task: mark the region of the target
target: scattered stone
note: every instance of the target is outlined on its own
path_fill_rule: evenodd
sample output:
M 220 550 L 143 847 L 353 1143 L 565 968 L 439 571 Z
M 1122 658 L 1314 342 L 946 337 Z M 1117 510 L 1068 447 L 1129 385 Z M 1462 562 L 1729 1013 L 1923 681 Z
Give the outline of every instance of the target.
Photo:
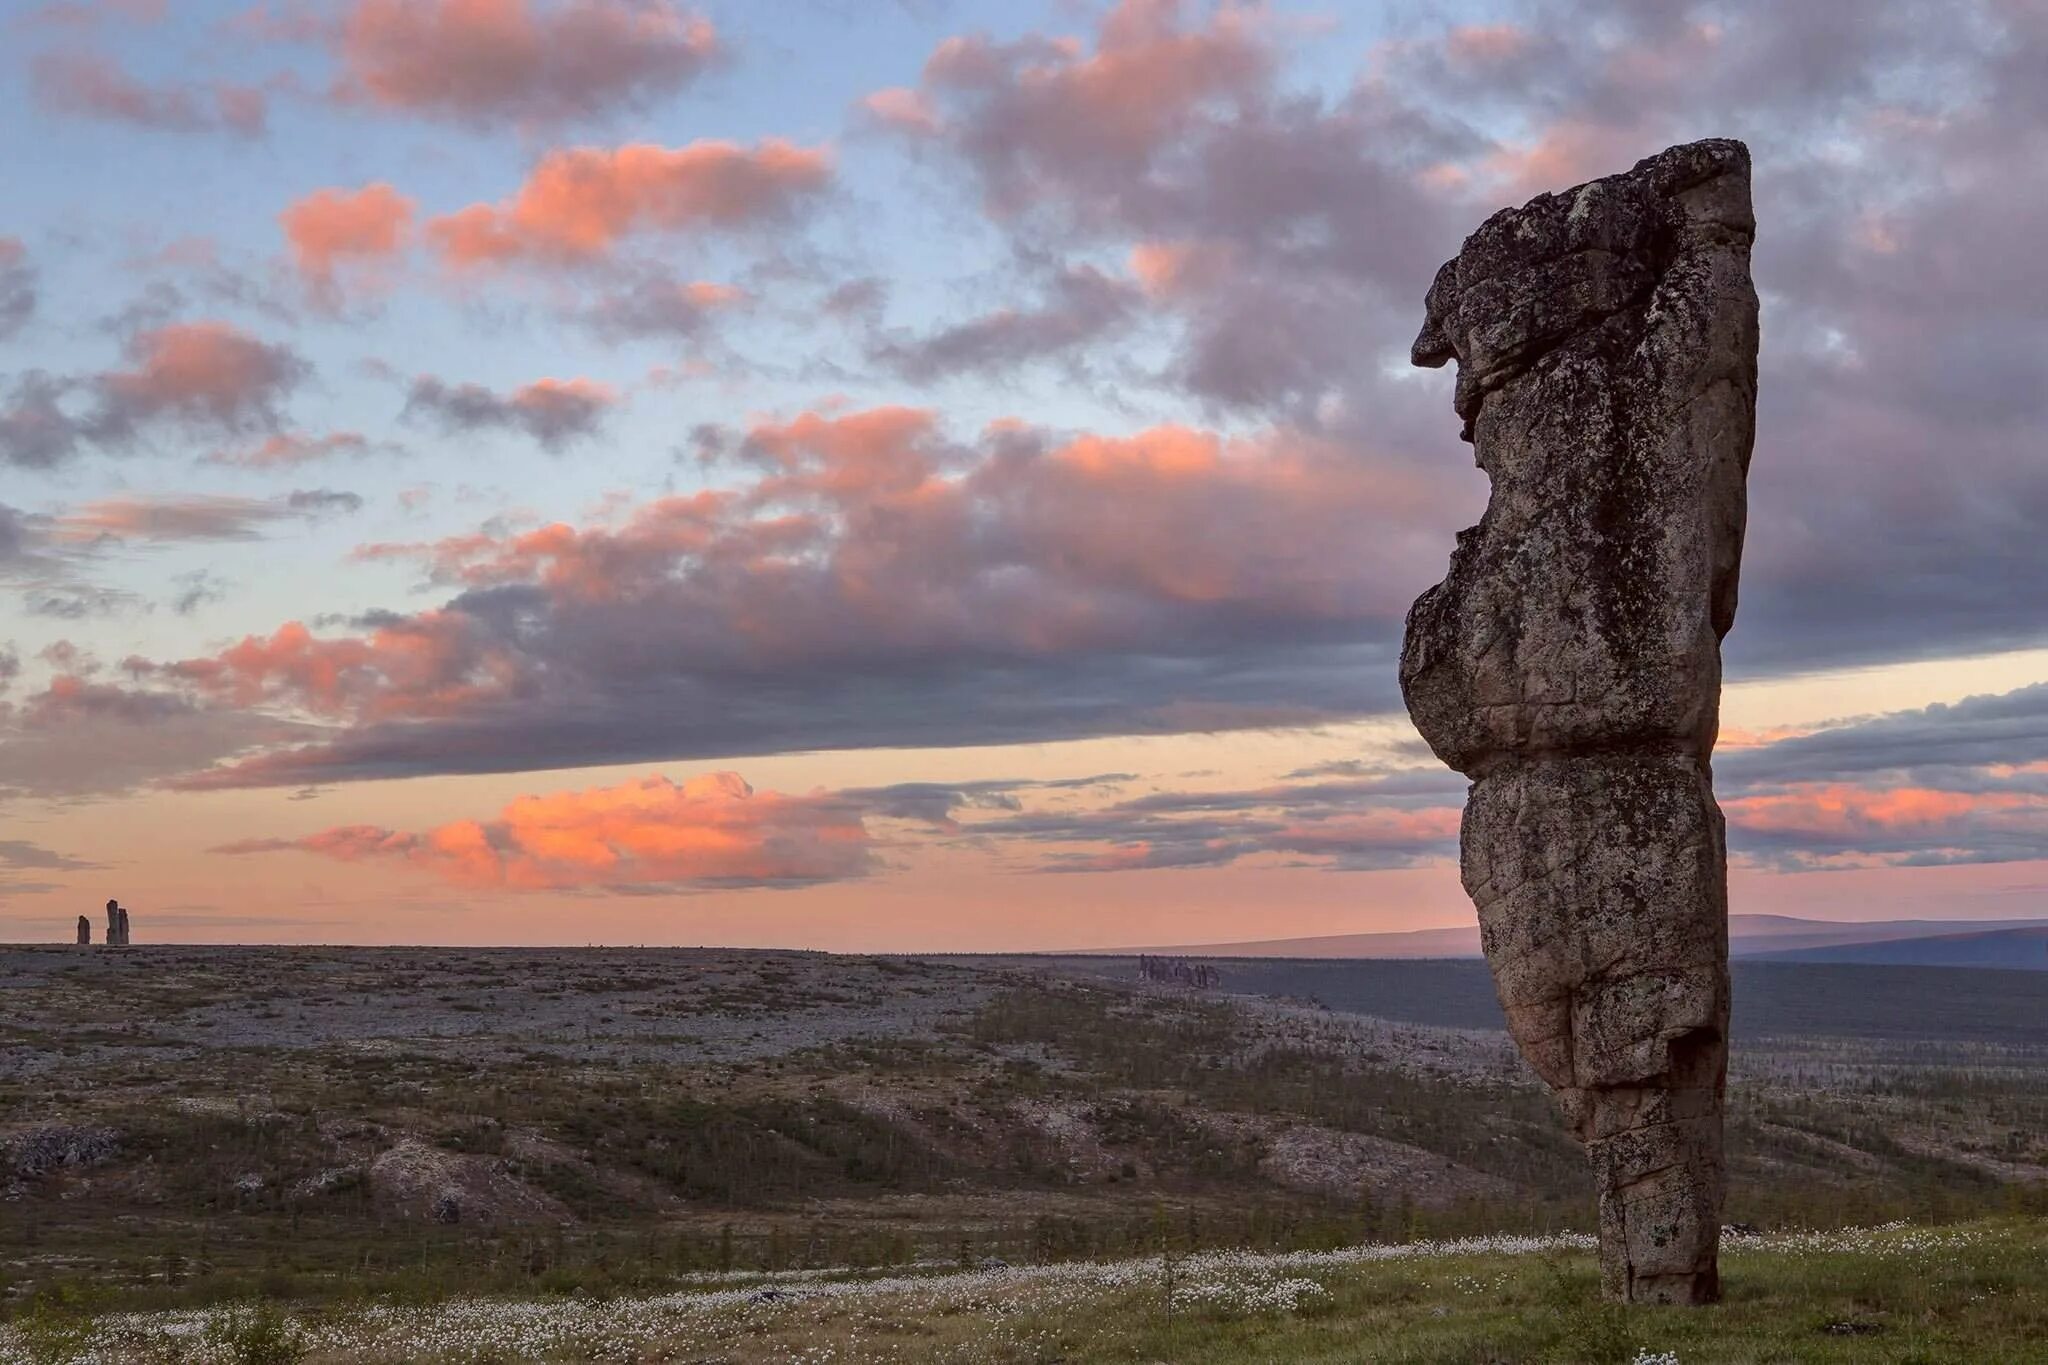
M 1851 1319 L 1837 1319 L 1828 1322 L 1821 1327 L 1822 1334 L 1833 1336 L 1862 1336 L 1882 1334 L 1885 1330 L 1882 1324 L 1867 1321 Z
M 43 1177 L 63 1169 L 80 1169 L 98 1166 L 114 1159 L 120 1152 L 120 1134 L 112 1128 L 50 1125 L 0 1136 L 0 1171 L 16 1179 L 33 1179 Z
M 296 1182 L 289 1191 L 292 1199 L 310 1199 L 353 1188 L 361 1184 L 364 1178 L 364 1171 L 359 1166 L 350 1165 L 323 1169 Z
M 1754 422 L 1758 307 L 1747 264 L 1754 234 L 1748 150 L 1738 141 L 1710 140 L 1672 148 L 1621 173 L 1493 215 L 1436 275 L 1412 358 L 1423 367 L 1458 360 L 1454 405 L 1493 489 L 1481 524 L 1460 534 L 1446 580 L 1420 597 L 1409 613 L 1400 676 L 1411 717 L 1438 757 L 1473 779 L 1462 830 L 1462 873 L 1512 1035 L 1588 1150 L 1599 1191 L 1603 1288 L 1617 1300 L 1696 1303 L 1716 1300 L 1729 990 L 1724 832 L 1708 765 L 1719 722 L 1720 641 L 1733 622 Z

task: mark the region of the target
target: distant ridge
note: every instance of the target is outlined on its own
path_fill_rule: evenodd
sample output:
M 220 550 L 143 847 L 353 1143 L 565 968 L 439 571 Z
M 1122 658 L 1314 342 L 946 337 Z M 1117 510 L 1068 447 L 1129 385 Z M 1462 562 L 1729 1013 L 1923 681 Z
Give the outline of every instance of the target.
M 1760 961 L 1856 963 L 1877 965 L 2011 968 L 2048 972 L 2048 927 L 2028 926 L 1972 933 L 1946 934 L 1749 953 L 1748 957 Z
M 1766 914 L 1733 914 L 1729 920 L 1732 957 L 1782 961 L 1887 963 L 1896 965 L 2021 966 L 2048 970 L 2048 919 L 1962 920 L 1906 920 L 1835 922 Z M 1203 957 L 1342 959 L 1476 958 L 1481 955 L 1477 924 L 1400 932 L 1351 934 L 1190 945 L 1150 946 L 1085 951 L 1092 955 L 1152 954 Z M 1909 943 L 1929 945 L 1917 950 L 1903 946 Z

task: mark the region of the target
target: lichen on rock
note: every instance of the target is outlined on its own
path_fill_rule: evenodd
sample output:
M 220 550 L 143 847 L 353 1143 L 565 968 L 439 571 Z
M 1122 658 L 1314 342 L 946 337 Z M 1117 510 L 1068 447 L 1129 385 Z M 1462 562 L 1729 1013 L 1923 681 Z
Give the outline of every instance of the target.
M 1754 233 L 1747 148 L 1719 138 L 1672 148 L 1626 171 L 1492 215 L 1435 276 L 1412 357 L 1419 366 L 1459 365 L 1453 404 L 1493 489 L 1480 525 L 1460 533 L 1446 579 L 1419 598 L 1408 615 L 1400 678 L 1411 717 L 1437 756 L 1474 779 L 1463 822 L 1460 865 L 1511 1032 L 1588 1151 L 1599 1192 L 1603 1281 L 1610 1296 L 1629 1301 L 1704 1302 L 1716 1298 L 1729 985 L 1724 834 L 1710 779 L 1721 683 L 1720 642 L 1733 622 L 1754 425 L 1758 307 L 1748 268 Z

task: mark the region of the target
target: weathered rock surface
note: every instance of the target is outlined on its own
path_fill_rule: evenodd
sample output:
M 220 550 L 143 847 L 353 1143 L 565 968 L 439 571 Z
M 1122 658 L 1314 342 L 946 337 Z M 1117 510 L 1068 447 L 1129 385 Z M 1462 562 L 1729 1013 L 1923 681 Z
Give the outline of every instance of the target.
M 0 1198 L 17 1198 L 25 1182 L 42 1179 L 61 1172 L 94 1168 L 113 1160 L 121 1151 L 121 1134 L 114 1129 L 97 1126 L 46 1124 L 0 1134 Z
M 450 1152 L 408 1136 L 370 1161 L 364 1176 L 378 1206 L 403 1219 L 487 1226 L 574 1222 L 573 1214 L 557 1200 L 520 1180 L 499 1160 Z
M 1754 424 L 1758 308 L 1747 265 L 1754 232 L 1746 147 L 1715 139 L 1669 149 L 1627 171 L 1493 215 L 1437 274 L 1412 358 L 1424 367 L 1459 362 L 1454 404 L 1493 488 L 1480 525 L 1460 533 L 1448 576 L 1411 608 L 1400 674 L 1411 717 L 1438 757 L 1474 779 L 1462 830 L 1462 873 L 1513 1036 L 1587 1148 L 1599 1190 L 1603 1280 L 1612 1298 L 1699 1303 L 1715 1299 L 1723 1172 L 1721 1111 L 1729 1015 L 1725 851 L 1709 762 L 1718 724 L 1720 641 L 1733 621 Z

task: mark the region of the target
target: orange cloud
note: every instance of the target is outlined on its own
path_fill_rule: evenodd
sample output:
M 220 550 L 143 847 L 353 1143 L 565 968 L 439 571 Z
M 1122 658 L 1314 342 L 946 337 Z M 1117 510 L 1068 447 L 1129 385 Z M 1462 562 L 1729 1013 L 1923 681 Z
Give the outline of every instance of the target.
M 280 703 L 323 716 L 349 716 L 368 720 L 446 716 L 513 696 L 525 679 L 525 669 L 514 655 L 479 640 L 472 618 L 457 612 L 431 611 L 400 619 L 360 636 L 321 640 L 301 622 L 288 622 L 268 637 L 249 636 L 217 655 L 164 665 L 161 671 L 210 700 L 242 707 Z
M 217 852 L 240 853 L 299 850 L 346 861 L 397 858 L 459 884 L 534 889 L 668 885 L 758 886 L 817 883 L 861 876 L 871 869 L 871 841 L 858 807 L 830 794 L 799 796 L 757 792 L 735 772 L 715 772 L 679 784 L 657 774 L 609 787 L 517 798 L 490 821 L 462 820 L 416 834 L 369 826 L 341 826 L 293 840 L 257 840 L 222 846 Z
M 344 71 L 336 94 L 392 110 L 477 123 L 504 118 L 524 122 L 556 122 L 641 106 L 686 84 L 719 57 L 719 43 L 711 22 L 669 0 L 570 0 L 539 9 L 522 0 L 356 0 L 339 25 L 338 48 Z
M 1728 751 L 1764 748 L 1788 739 L 1799 738 L 1816 732 L 1823 727 L 1812 724 L 1748 728 L 1725 725 L 1719 730 L 1716 742 L 1717 750 Z
M 1227 244 L 1184 241 L 1146 241 L 1132 248 L 1129 259 L 1130 270 L 1148 294 L 1161 299 L 1173 298 L 1213 287 L 1226 273 L 1230 265 L 1231 251 Z
M 997 452 L 972 465 L 942 438 L 930 409 L 883 407 L 754 422 L 733 453 L 767 474 L 744 490 L 664 498 L 641 506 L 620 527 L 555 524 L 508 536 L 462 535 L 426 545 L 373 545 L 357 551 L 365 559 L 421 559 L 436 581 L 473 586 L 536 582 L 570 602 L 638 600 L 718 583 L 715 600 L 691 599 L 694 622 L 724 621 L 734 639 L 776 657 L 806 653 L 805 630 L 834 634 L 856 619 L 866 640 L 1000 636 L 1011 649 L 1057 650 L 1114 636 L 1120 611 L 1146 604 L 1265 610 L 1337 620 L 1371 608 L 1388 575 L 1370 569 L 1351 546 L 1363 507 L 1425 525 L 1432 490 L 1424 481 L 1363 464 L 1350 450 L 1294 432 L 1238 441 L 1172 424 L 1121 437 L 1083 436 L 1040 449 L 1041 433 L 1009 423 L 991 434 Z M 999 619 L 970 604 L 984 591 L 1003 603 Z M 827 592 L 831 622 L 819 621 L 817 591 Z M 1399 550 L 1390 536 L 1378 547 L 1383 555 Z
M 511 406 L 543 425 L 559 421 L 570 412 L 581 413 L 589 409 L 606 407 L 618 402 L 618 393 L 613 387 L 598 381 L 581 378 L 561 380 L 545 377 L 518 387 L 507 400 Z
M 582 261 L 603 257 L 619 239 L 638 233 L 734 228 L 787 215 L 802 197 L 822 191 L 832 175 L 828 152 L 770 138 L 750 149 L 727 141 L 700 141 L 675 149 L 649 144 L 631 144 L 614 149 L 584 147 L 559 150 L 546 155 L 511 202 L 498 205 L 476 204 L 428 222 L 427 234 L 446 263 L 459 268 L 501 264 L 523 259 Z
M 1024 473 L 1029 486 L 1014 495 L 1026 510 L 1043 558 L 1091 583 L 1118 584 L 1187 604 L 1264 604 L 1265 608 L 1334 619 L 1361 612 L 1381 591 L 1351 545 L 1358 509 L 1369 507 L 1386 520 L 1421 519 L 1430 498 L 1427 484 L 1390 468 L 1371 469 L 1345 450 L 1301 433 L 1274 433 L 1262 438 L 1225 440 L 1214 433 L 1165 424 L 1122 438 L 1082 436 L 1054 449 Z M 1377 548 L 1392 552 L 1397 535 Z
M 783 474 L 757 490 L 757 498 L 766 499 L 801 491 L 848 495 L 870 495 L 916 488 L 933 473 L 930 443 L 937 430 L 932 410 L 887 406 L 827 417 L 810 411 L 784 422 L 758 421 L 747 430 L 747 452 L 777 467 Z
M 1838 784 L 1799 787 L 1787 792 L 1739 798 L 1722 803 L 1730 826 L 1757 833 L 1843 838 L 1874 832 L 1939 828 L 1970 816 L 2041 807 L 2041 799 L 2028 794 L 2007 792 L 1966 793 L 1914 787 L 1871 789 Z
M 376 543 L 359 547 L 352 557 L 366 561 L 415 559 L 425 561 L 435 581 L 475 586 L 536 581 L 567 599 L 598 600 L 646 590 L 671 572 L 676 563 L 713 550 L 721 531 L 723 515 L 733 500 L 726 493 L 706 492 L 687 496 L 669 496 L 644 505 L 622 529 L 577 528 L 558 521 L 502 538 L 481 534 L 449 537 L 429 544 Z
M 374 261 L 394 256 L 402 247 L 410 228 L 415 202 L 381 181 L 351 192 L 335 188 L 323 188 L 290 204 L 279 217 L 298 270 L 308 281 L 323 288 L 332 286 L 336 264 L 345 261 Z

